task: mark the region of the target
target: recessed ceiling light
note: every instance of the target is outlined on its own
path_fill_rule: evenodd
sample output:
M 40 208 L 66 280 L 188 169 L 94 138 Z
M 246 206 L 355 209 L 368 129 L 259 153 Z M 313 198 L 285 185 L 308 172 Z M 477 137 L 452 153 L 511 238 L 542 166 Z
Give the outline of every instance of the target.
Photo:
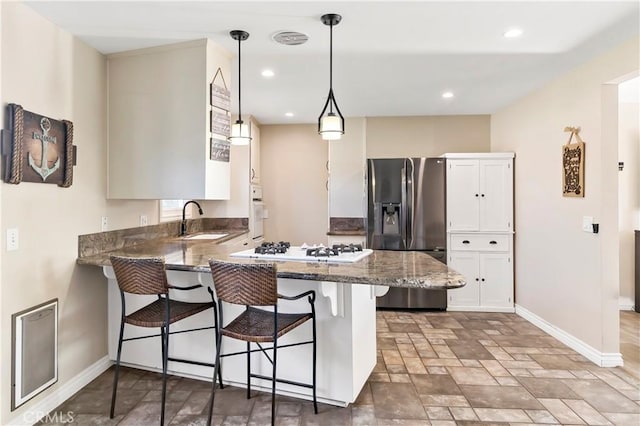
M 286 112 L 285 115 L 287 117 L 292 117 L 295 115 L 291 112 Z
M 442 97 L 446 99 L 447 98 L 453 98 L 454 96 L 455 95 L 451 92 L 449 91 L 442 93 Z
M 269 69 L 266 69 L 262 71 L 261 74 L 263 77 L 268 78 L 272 77 L 275 75 L 273 70 Z
M 515 38 L 520 36 L 524 33 L 523 32 L 521 29 L 517 28 L 511 28 L 504 32 L 504 34 L 503 34 L 505 38 Z

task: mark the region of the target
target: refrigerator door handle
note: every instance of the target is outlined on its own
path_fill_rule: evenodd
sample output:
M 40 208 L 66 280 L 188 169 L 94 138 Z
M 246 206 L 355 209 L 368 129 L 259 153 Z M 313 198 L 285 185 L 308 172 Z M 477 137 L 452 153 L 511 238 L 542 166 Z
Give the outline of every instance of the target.
M 400 218 L 400 227 L 401 237 L 403 245 L 402 250 L 407 250 L 407 191 L 407 187 L 406 160 L 404 165 L 401 170 L 401 195 Z
M 406 184 L 405 189 L 407 201 L 406 205 L 407 209 L 406 225 L 406 230 L 405 249 L 410 249 L 413 244 L 413 238 L 414 208 L 414 183 L 413 179 L 414 175 L 414 164 L 412 158 L 408 158 L 405 163 L 407 168 L 406 173 Z

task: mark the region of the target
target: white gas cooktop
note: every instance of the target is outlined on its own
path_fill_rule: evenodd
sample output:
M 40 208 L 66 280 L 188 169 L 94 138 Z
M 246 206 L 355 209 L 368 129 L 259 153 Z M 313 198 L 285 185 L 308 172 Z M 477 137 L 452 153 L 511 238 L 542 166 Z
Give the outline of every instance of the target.
M 307 247 L 303 248 L 298 246 L 292 246 L 284 253 L 277 253 L 263 254 L 255 253 L 255 249 L 250 249 L 230 254 L 230 257 L 247 258 L 262 259 L 267 260 L 317 262 L 344 263 L 354 263 L 359 261 L 370 255 L 373 251 L 370 249 L 365 249 L 355 252 L 344 252 L 331 256 L 313 256 L 307 255 Z

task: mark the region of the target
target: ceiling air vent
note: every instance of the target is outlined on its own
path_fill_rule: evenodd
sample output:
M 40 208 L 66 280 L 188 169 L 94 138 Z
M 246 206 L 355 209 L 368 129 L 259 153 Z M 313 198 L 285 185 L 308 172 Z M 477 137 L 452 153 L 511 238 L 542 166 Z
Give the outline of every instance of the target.
M 273 40 L 281 44 L 288 45 L 298 45 L 306 43 L 308 40 L 308 36 L 302 33 L 291 31 L 282 31 L 277 33 L 272 36 Z

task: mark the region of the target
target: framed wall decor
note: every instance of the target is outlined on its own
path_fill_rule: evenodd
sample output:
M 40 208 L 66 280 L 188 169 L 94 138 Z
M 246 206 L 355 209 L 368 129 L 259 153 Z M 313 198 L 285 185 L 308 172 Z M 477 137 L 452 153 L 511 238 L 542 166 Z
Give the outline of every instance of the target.
M 224 162 L 230 162 L 230 144 L 226 139 L 221 139 L 211 138 L 210 143 L 210 159 L 215 161 Z
M 8 104 L 9 130 L 2 133 L 3 178 L 6 183 L 18 184 L 22 182 L 49 183 L 64 187 L 71 187 L 73 180 L 73 167 L 75 163 L 75 147 L 73 143 L 73 123 L 66 120 L 57 120 L 24 110 L 19 104 Z
M 230 133 L 231 122 L 229 113 L 224 111 L 220 111 L 212 107 L 210 121 L 211 127 L 210 131 L 215 134 L 224 136 L 228 137 Z
M 569 139 L 566 144 L 562 147 L 562 166 L 563 170 L 562 177 L 563 197 L 584 197 L 585 191 L 584 173 L 585 165 L 585 142 L 579 137 L 580 127 L 565 127 L 564 132 L 571 132 Z M 575 135 L 576 142 L 572 143 L 572 140 Z

